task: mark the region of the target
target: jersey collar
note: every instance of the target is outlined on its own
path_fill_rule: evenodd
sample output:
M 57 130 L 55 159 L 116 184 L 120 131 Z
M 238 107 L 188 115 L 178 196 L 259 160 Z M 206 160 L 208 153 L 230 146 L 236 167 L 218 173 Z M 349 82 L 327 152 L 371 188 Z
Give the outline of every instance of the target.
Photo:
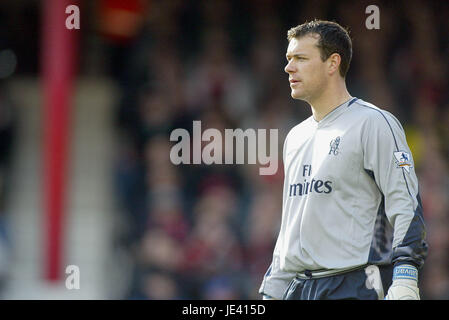
M 351 104 L 357 100 L 357 98 L 356 97 L 352 97 L 346 101 L 335 108 L 325 116 L 322 120 L 318 121 L 317 121 L 312 117 L 313 122 L 317 125 L 321 126 L 331 121 L 347 110 L 347 109 Z

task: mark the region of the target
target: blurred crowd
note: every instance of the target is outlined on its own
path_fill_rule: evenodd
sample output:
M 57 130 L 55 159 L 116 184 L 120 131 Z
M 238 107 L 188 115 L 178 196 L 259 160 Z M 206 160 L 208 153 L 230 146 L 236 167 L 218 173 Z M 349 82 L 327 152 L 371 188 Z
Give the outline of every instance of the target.
M 115 177 L 117 193 L 128 225 L 119 242 L 129 250 L 135 262 L 134 276 L 126 299 L 259 299 L 258 287 L 269 264 L 280 224 L 283 174 L 281 164 L 275 176 L 260 176 L 257 165 L 172 165 L 169 156 L 174 143 L 169 139 L 172 129 L 184 128 L 192 132 L 192 120 L 201 120 L 203 128 L 215 128 L 223 132 L 225 128 L 279 129 L 279 154 L 281 158 L 283 140 L 289 129 L 312 114 L 307 104 L 291 99 L 286 75 L 283 70 L 285 64 L 286 32 L 290 27 L 314 18 L 335 20 L 349 29 L 353 40 L 354 54 L 347 81 L 350 93 L 390 111 L 398 117 L 404 126 L 414 157 L 424 209 L 430 250 L 426 264 L 421 273 L 421 293 L 423 299 L 449 299 L 449 293 L 449 143 L 449 97 L 448 93 L 449 55 L 449 5 L 430 1 L 413 1 L 377 2 L 380 9 L 380 30 L 366 30 L 365 23 L 367 2 L 316 1 L 151 1 L 144 14 L 139 32 L 126 41 L 105 37 L 109 50 L 112 74 L 121 86 L 122 98 L 117 107 L 119 138 Z
M 7 221 L 7 201 L 10 189 L 11 177 L 10 178 L 11 166 L 11 157 L 15 136 L 16 121 L 14 112 L 13 105 L 7 93 L 4 89 L 4 84 L 1 78 L 0 81 L 0 296 L 7 283 L 10 269 L 11 247 L 9 228 Z
M 12 245 L 10 235 L 10 228 L 8 222 L 8 197 L 10 193 L 12 160 L 13 149 L 15 142 L 17 121 L 14 102 L 8 91 L 7 86 L 8 77 L 12 75 L 16 67 L 16 63 L 15 56 L 11 48 L 5 20 L 5 13 L 0 9 L 0 297 L 1 297 L 10 277 L 11 260 Z

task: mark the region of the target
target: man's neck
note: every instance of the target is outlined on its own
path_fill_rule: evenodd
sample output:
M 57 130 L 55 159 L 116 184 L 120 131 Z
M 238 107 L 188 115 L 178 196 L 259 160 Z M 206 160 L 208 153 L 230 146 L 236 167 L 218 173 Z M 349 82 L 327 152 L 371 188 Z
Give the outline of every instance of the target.
M 345 84 L 336 90 L 328 90 L 322 95 L 320 97 L 309 103 L 311 106 L 314 119 L 319 122 L 328 114 L 336 108 L 347 101 L 352 97 L 347 90 Z

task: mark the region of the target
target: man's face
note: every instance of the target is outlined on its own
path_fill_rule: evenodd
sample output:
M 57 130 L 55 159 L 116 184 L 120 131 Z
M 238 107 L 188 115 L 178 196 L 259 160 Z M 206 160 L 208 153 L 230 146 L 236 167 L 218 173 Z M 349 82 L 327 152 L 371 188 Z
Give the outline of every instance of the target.
M 300 99 L 308 102 L 312 101 L 321 94 L 325 87 L 327 82 L 326 67 L 326 63 L 321 60 L 320 52 L 317 46 L 319 36 L 307 35 L 298 39 L 293 38 L 289 43 L 286 55 L 288 62 L 284 70 L 289 74 L 289 79 L 291 90 L 291 96 L 295 99 Z

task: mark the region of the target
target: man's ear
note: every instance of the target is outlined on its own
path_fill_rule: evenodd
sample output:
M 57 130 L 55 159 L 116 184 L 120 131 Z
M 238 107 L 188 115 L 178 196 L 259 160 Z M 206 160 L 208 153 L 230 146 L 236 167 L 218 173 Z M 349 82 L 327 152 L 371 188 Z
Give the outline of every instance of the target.
M 337 53 L 332 53 L 327 60 L 328 62 L 328 71 L 330 75 L 333 75 L 336 71 L 338 74 L 341 61 L 341 56 Z

